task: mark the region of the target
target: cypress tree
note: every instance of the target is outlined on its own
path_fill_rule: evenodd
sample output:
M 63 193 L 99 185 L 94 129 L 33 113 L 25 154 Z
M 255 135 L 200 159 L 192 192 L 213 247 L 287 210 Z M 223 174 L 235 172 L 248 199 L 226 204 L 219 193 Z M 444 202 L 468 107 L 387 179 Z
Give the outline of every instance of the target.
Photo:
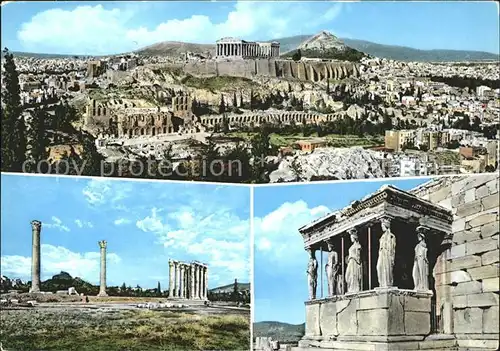
M 2 94 L 2 105 L 1 152 L 1 171 L 21 171 L 23 163 L 26 158 L 25 123 L 22 114 L 20 95 L 19 79 L 13 56 L 6 47 L 4 50 L 4 74 L 3 79 L 5 88 Z
M 29 123 L 29 127 L 27 132 L 29 152 L 30 158 L 30 171 L 32 172 L 36 170 L 36 164 L 42 160 L 46 160 L 48 156 L 46 148 L 47 148 L 49 144 L 48 139 L 46 133 L 46 126 L 47 114 L 45 111 L 38 108 L 34 108 L 36 109 L 31 113 L 31 118 Z

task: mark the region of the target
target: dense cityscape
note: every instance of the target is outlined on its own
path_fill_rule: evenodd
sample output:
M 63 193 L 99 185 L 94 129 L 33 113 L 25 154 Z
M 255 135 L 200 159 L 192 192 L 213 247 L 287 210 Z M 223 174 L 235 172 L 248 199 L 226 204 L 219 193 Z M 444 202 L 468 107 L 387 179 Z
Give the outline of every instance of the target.
M 352 56 L 349 52 L 356 52 L 331 33 L 323 31 L 301 43 L 297 49 L 278 57 L 279 43 L 249 42 L 233 38 L 223 38 L 214 46 L 200 46 L 200 52 L 183 52 L 177 55 L 151 55 L 149 50 L 107 57 L 50 57 L 14 55 L 5 51 L 2 65 L 3 83 L 2 90 L 11 91 L 10 101 L 2 100 L 6 112 L 13 111 L 23 117 L 24 125 L 4 129 L 14 139 L 25 135 L 24 140 L 4 140 L 25 149 L 25 154 L 17 148 L 17 156 L 5 157 L 2 169 L 20 171 L 25 160 L 25 172 L 56 172 L 54 165 L 66 161 L 60 168 L 72 174 L 98 175 L 245 182 L 276 182 L 490 172 L 498 168 L 499 72 L 494 62 L 464 62 L 458 63 L 406 62 L 374 57 L 366 54 Z M 204 172 L 201 160 L 212 168 Z M 40 167 L 39 160 L 50 160 Z

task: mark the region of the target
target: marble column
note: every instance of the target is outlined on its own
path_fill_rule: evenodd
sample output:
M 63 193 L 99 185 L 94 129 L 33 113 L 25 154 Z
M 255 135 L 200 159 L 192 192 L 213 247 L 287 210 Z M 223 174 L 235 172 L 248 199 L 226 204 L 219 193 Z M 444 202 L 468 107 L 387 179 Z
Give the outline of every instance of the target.
M 181 272 L 180 280 L 181 284 L 180 289 L 180 296 L 181 298 L 185 298 L 185 265 L 183 264 L 181 264 L 181 268 L 180 272 Z
M 180 271 L 179 262 L 174 262 L 175 272 L 175 280 L 174 295 L 175 297 L 179 297 L 179 283 Z
M 193 263 L 193 275 L 194 285 L 193 294 L 193 298 L 197 299 L 198 297 L 199 282 L 198 279 L 198 267 L 196 263 Z
M 33 220 L 31 223 L 32 229 L 32 258 L 31 281 L 31 285 L 30 292 L 40 292 L 40 287 L 41 283 L 40 278 L 40 244 L 41 222 L 37 220 Z
M 100 249 L 100 287 L 99 291 L 98 296 L 102 297 L 107 296 L 106 289 L 106 252 L 107 242 L 104 240 L 98 242 Z
M 198 296 L 201 300 L 203 298 L 202 295 L 203 284 L 202 277 L 202 269 L 201 265 L 198 265 Z
M 209 298 L 208 297 L 208 268 L 209 267 L 205 266 L 205 299 Z
M 190 266 L 190 278 L 191 276 L 190 283 L 190 293 L 189 298 L 192 299 L 194 298 L 194 290 L 195 292 L 194 284 L 195 282 L 194 267 L 192 263 Z
M 169 262 L 169 297 L 171 297 L 173 296 L 174 286 L 174 278 L 175 280 L 174 271 L 174 266 L 172 261 L 170 259 Z

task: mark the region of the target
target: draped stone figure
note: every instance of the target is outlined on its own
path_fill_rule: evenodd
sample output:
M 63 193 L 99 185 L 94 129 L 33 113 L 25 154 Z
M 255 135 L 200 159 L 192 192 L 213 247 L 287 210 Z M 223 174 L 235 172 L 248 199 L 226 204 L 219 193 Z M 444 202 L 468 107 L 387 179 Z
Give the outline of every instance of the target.
M 429 289 L 428 279 L 429 273 L 429 264 L 427 256 L 427 249 L 425 241 L 425 235 L 424 233 L 425 227 L 419 226 L 417 228 L 418 238 L 418 242 L 415 248 L 415 255 L 413 269 L 412 273 L 413 277 L 414 285 L 414 289 L 420 291 L 428 291 Z
M 391 232 L 390 227 L 390 220 L 386 218 L 382 218 L 381 223 L 383 233 L 379 241 L 379 250 L 377 264 L 377 274 L 379 283 L 379 287 L 383 288 L 393 286 L 393 271 L 395 255 L 396 244 L 396 240 L 395 235 Z
M 318 265 L 317 261 L 315 257 L 315 250 L 309 249 L 307 249 L 307 253 L 308 252 L 310 256 L 308 264 L 307 272 L 309 289 L 309 297 L 311 300 L 316 299 L 317 279 L 317 275 Z
M 349 249 L 349 255 L 347 261 L 347 267 L 345 275 L 347 288 L 347 292 L 350 293 L 358 292 L 361 290 L 362 276 L 361 251 L 361 246 L 358 240 L 358 236 L 356 230 L 350 230 L 349 232 L 352 243 Z
M 333 296 L 337 293 L 336 288 L 336 281 L 338 269 L 338 255 L 334 248 L 332 243 L 328 243 L 328 259 L 325 265 L 325 270 L 327 278 L 328 290 L 328 296 Z

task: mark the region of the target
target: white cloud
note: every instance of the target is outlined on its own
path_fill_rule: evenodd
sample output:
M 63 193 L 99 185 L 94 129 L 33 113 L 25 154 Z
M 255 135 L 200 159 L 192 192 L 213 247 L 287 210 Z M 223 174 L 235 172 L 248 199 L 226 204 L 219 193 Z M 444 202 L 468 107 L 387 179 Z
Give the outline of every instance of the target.
M 68 232 L 70 231 L 69 227 L 68 227 L 62 223 L 61 219 L 55 216 L 51 216 L 52 222 L 48 222 L 41 224 L 45 227 L 49 228 L 53 228 L 57 229 L 61 231 Z
M 77 220 L 76 218 L 75 223 L 79 228 L 83 228 L 85 227 L 89 228 L 93 228 L 93 224 L 91 222 L 85 221 L 78 219 Z
M 90 205 L 95 206 L 99 206 L 107 204 L 114 204 L 122 200 L 127 198 L 131 189 L 129 185 L 124 182 L 118 182 L 107 179 L 96 178 L 89 181 L 86 187 L 82 191 L 83 196 Z
M 101 5 L 89 6 L 78 6 L 72 10 L 54 9 L 43 11 L 33 16 L 29 22 L 23 23 L 17 37 L 27 51 L 45 51 L 78 54 L 100 54 L 124 52 L 162 41 L 179 41 L 203 43 L 213 43 L 222 37 L 233 36 L 254 40 L 268 39 L 291 35 L 303 34 L 305 29 L 312 30 L 311 23 L 315 26 L 328 25 L 340 14 L 343 6 L 341 3 L 333 3 L 322 15 L 318 15 L 317 10 L 305 4 L 294 2 L 260 2 L 238 1 L 222 21 L 215 21 L 205 14 L 194 14 L 187 18 L 171 19 L 150 28 L 133 23 L 134 15 L 146 3 L 136 4 L 136 12 L 127 7 L 108 9 Z M 212 4 L 219 9 L 218 4 Z
M 76 253 L 64 247 L 42 244 L 41 247 L 41 276 L 42 280 L 48 279 L 53 275 L 63 271 L 67 272 L 74 277 L 79 277 L 87 281 L 95 283 L 99 281 L 100 253 L 94 252 Z M 1 257 L 2 273 L 11 278 L 20 278 L 24 280 L 31 280 L 31 257 L 20 256 L 16 255 L 7 255 Z M 117 265 L 121 260 L 117 254 L 113 253 L 107 253 L 107 262 L 109 266 Z
M 206 262 L 209 266 L 210 273 L 216 271 L 216 274 L 210 274 L 210 285 L 219 283 L 226 284 L 236 278 L 245 281 L 249 281 L 250 261 L 249 253 L 250 245 L 249 237 L 250 233 L 249 221 L 240 218 L 230 211 L 221 209 L 217 210 L 212 210 L 208 208 L 198 208 L 193 203 L 193 207 L 186 206 L 175 212 L 163 215 L 161 211 L 155 208 L 151 209 L 151 214 L 136 222 L 136 226 L 142 231 L 155 234 L 159 244 L 163 245 L 166 249 L 184 253 L 187 257 Z
M 255 231 L 254 238 L 256 250 L 264 254 L 268 255 L 271 260 L 275 259 L 280 260 L 288 258 L 292 260 L 296 258 L 295 253 L 303 253 L 303 242 L 298 229 L 316 219 L 329 213 L 331 211 L 325 206 L 319 206 L 310 208 L 306 202 L 301 200 L 293 203 L 287 202 L 279 207 L 262 218 L 258 217 L 254 218 L 254 225 Z
M 123 225 L 131 223 L 132 222 L 128 219 L 124 218 L 119 218 L 114 221 L 114 224 L 118 226 L 120 225 Z

